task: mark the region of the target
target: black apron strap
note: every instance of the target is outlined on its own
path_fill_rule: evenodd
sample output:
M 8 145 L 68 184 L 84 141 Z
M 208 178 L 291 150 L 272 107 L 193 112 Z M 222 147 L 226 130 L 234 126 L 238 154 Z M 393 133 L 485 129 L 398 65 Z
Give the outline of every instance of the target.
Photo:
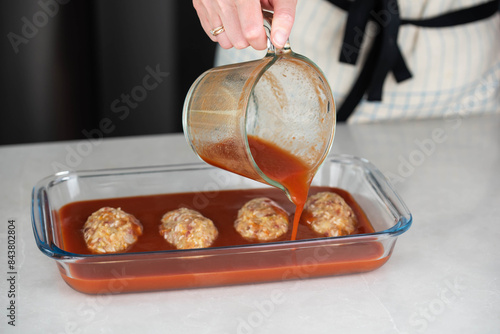
M 362 0 L 352 2 L 350 7 L 348 10 L 348 14 L 345 32 L 340 54 L 339 61 L 345 63 L 352 64 L 356 64 L 363 41 L 365 33 L 366 26 L 370 17 L 370 12 L 374 10 L 377 0 Z
M 391 18 L 387 22 L 379 23 L 381 27 L 380 35 L 382 36 L 382 43 L 371 83 L 368 92 L 367 101 L 381 101 L 382 99 L 383 84 L 387 75 L 393 68 L 396 62 L 397 58 L 401 53 L 397 44 L 397 39 L 400 25 L 399 8 L 396 0 L 382 0 L 380 10 L 387 10 L 391 7 Z M 410 78 L 411 74 L 409 73 L 405 73 L 405 77 Z
M 417 20 L 403 19 L 401 22 L 402 25 L 406 24 L 410 24 L 421 27 L 435 28 L 444 27 L 450 27 L 458 25 L 465 24 L 485 19 L 493 15 L 495 12 L 500 10 L 500 1 L 491 1 L 472 7 L 466 8 L 427 19 Z

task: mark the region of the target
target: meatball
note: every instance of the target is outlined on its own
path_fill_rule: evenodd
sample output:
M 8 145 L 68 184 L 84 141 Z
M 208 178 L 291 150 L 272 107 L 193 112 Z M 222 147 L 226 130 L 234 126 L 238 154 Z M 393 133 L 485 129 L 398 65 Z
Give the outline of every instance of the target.
M 275 202 L 268 198 L 256 198 L 249 201 L 239 210 L 237 218 L 234 224 L 236 231 L 244 238 L 248 240 L 268 241 L 276 239 L 285 234 L 288 230 L 289 220 L 287 212 Z
M 211 246 L 217 237 L 218 235 L 218 230 L 211 220 L 205 217 L 197 211 L 185 208 L 182 208 L 165 213 L 161 220 L 162 223 L 159 228 L 159 232 L 167 241 L 178 249 L 202 248 Z
M 357 219 L 352 209 L 339 194 L 329 192 L 320 192 L 308 198 L 305 205 L 303 218 L 308 225 L 316 232 L 327 237 L 348 235 L 354 233 L 357 227 Z
M 123 211 L 119 208 L 103 207 L 89 216 L 83 227 L 84 239 L 88 247 L 92 252 L 101 254 L 108 253 L 112 253 L 124 251 L 136 242 L 143 231 L 143 227 L 137 218 L 130 214 Z

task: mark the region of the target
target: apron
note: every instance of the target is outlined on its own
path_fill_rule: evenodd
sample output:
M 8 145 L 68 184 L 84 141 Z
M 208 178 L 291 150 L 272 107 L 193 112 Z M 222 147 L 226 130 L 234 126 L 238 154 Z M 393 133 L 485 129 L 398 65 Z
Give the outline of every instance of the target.
M 336 102 L 338 120 L 354 123 L 399 119 L 414 119 L 500 112 L 500 1 L 454 0 L 354 0 L 299 0 L 295 22 L 290 39 L 292 50 L 313 60 L 324 72 L 331 86 Z M 264 55 L 249 48 L 242 50 L 225 50 L 218 48 L 216 58 L 217 65 L 256 59 Z

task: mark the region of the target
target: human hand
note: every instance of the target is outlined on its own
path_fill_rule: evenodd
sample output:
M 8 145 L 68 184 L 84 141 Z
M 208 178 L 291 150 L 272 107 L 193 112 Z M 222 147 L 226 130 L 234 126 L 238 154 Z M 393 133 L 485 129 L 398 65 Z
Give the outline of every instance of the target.
M 265 9 L 274 11 L 271 35 L 271 40 L 276 48 L 282 48 L 288 39 L 295 19 L 295 12 L 297 0 L 193 0 L 193 4 L 203 28 L 212 41 L 219 43 L 223 49 L 228 49 L 234 47 L 238 49 L 242 49 L 250 46 L 257 50 L 262 50 L 266 48 L 267 44 L 266 34 L 263 25 L 262 9 Z M 215 36 L 210 31 L 215 29 L 222 26 L 224 30 Z

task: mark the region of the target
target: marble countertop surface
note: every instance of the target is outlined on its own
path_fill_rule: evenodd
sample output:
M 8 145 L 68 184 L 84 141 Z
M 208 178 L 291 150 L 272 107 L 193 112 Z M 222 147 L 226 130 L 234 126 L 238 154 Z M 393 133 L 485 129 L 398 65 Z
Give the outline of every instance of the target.
M 367 273 L 291 281 L 221 287 L 115 295 L 85 295 L 70 288 L 61 278 L 54 261 L 38 250 L 33 235 L 30 216 L 32 187 L 42 178 L 65 168 L 76 170 L 159 165 L 199 161 L 180 134 L 5 146 L 0 146 L 0 333 L 117 333 L 215 333 L 219 334 L 246 333 L 499 333 L 500 327 L 500 232 L 500 115 L 469 118 L 457 117 L 433 120 L 362 125 L 338 125 L 332 153 L 345 153 L 368 159 L 389 178 L 413 215 L 413 224 L 409 231 L 400 236 L 390 259 L 382 268 Z M 16 235 L 15 277 L 9 274 L 8 234 L 14 228 Z M 270 295 L 280 292 L 283 298 L 272 301 Z M 11 304 L 15 306 L 13 326 L 9 323 L 12 319 Z

